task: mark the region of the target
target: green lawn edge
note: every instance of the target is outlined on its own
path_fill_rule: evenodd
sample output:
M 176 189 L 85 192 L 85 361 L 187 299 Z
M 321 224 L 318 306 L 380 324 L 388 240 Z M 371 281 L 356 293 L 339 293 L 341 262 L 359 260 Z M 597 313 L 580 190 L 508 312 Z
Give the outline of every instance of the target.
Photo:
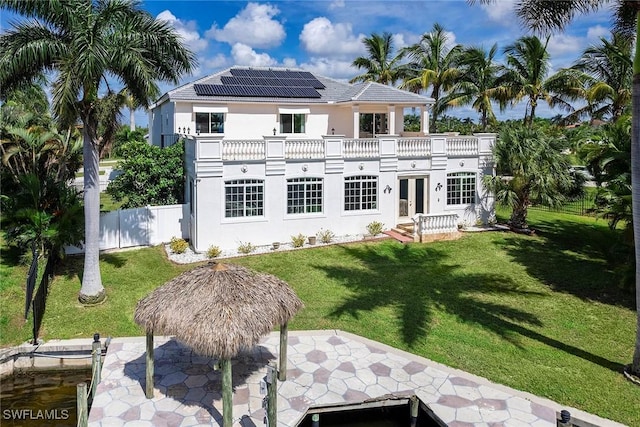
M 534 237 L 505 232 L 466 233 L 457 241 L 404 245 L 392 240 L 333 246 L 224 260 L 276 275 L 289 283 L 306 305 L 291 323 L 290 329 L 340 329 L 367 337 L 497 382 L 633 426 L 640 418 L 640 388 L 623 379 L 622 366 L 632 360 L 635 332 L 633 296 L 620 291 L 609 261 L 609 247 L 616 238 L 603 220 L 546 212 L 531 211 L 530 223 L 537 231 Z M 102 336 L 136 336 L 144 332 L 132 322 L 136 302 L 158 286 L 195 265 L 176 265 L 168 260 L 161 246 L 137 250 L 101 254 L 101 271 L 108 298 L 105 304 L 87 309 L 77 302 L 83 258 L 68 258 L 51 285 L 41 336 L 46 340 L 87 337 L 98 331 Z M 18 264 L 11 251 L 2 250 L 0 264 L 0 346 L 19 344 L 30 338 L 31 320 L 24 322 L 24 280 L 27 268 Z

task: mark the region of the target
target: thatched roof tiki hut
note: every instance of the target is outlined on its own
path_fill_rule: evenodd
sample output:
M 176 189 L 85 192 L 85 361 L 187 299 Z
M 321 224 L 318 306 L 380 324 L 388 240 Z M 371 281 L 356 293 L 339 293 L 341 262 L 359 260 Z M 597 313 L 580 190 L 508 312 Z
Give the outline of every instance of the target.
M 148 398 L 153 397 L 153 334 L 173 335 L 201 355 L 220 359 L 222 370 L 223 426 L 232 426 L 232 406 L 231 361 L 241 350 L 255 346 L 263 335 L 267 335 L 276 326 L 280 325 L 280 354 L 279 379 L 284 380 L 286 373 L 286 341 L 287 323 L 303 305 L 301 301 L 287 283 L 271 275 L 258 273 L 241 266 L 213 263 L 185 272 L 155 290 L 137 304 L 134 317 L 137 324 L 145 328 L 147 335 L 147 376 L 146 393 Z

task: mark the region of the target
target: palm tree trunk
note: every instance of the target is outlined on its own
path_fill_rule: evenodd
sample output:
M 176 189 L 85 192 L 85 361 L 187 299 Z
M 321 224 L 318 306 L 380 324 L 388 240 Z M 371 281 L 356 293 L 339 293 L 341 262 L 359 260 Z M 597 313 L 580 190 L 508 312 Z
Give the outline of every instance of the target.
M 131 107 L 129 108 L 130 116 L 130 129 L 131 131 L 135 131 L 136 130 L 135 119 L 135 111 L 133 107 Z
M 631 370 L 636 375 L 640 376 L 640 10 L 637 11 L 636 18 L 636 48 L 634 62 L 634 73 L 632 87 L 632 130 L 631 153 L 632 197 L 632 215 L 634 236 L 635 258 L 636 301 L 637 317 L 637 324 L 635 348 Z
M 103 301 L 106 296 L 102 283 L 99 265 L 100 217 L 100 194 L 99 171 L 99 159 L 97 142 L 93 141 L 89 134 L 89 130 L 85 122 L 83 130 L 84 181 L 85 250 L 84 268 L 82 279 L 82 285 L 78 297 L 79 301 L 84 304 L 95 304 Z

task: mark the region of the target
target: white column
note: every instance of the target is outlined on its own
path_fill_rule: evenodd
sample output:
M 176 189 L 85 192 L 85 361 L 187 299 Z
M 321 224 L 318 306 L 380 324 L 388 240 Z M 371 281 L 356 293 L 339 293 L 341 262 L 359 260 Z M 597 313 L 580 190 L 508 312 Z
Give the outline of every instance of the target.
M 359 117 L 359 108 L 358 106 L 354 106 L 352 107 L 353 119 L 353 138 L 359 138 L 359 122 L 360 124 Z
M 396 114 L 396 110 L 394 105 L 389 105 L 388 108 L 388 134 L 393 135 L 397 134 L 396 133 L 395 124 Z
M 421 123 L 421 127 L 423 134 L 428 135 L 430 131 L 429 128 L 429 105 L 424 105 L 426 106 L 421 107 L 422 112 Z

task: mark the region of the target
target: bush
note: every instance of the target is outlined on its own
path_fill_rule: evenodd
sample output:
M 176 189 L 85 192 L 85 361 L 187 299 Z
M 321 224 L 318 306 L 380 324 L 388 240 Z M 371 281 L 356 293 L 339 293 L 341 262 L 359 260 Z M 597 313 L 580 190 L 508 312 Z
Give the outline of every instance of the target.
M 239 247 L 238 245 L 237 251 L 242 254 L 247 254 L 251 253 L 255 251 L 256 247 L 249 242 L 244 243 L 240 241 Z
M 317 234 L 317 238 L 319 239 L 321 243 L 327 244 L 331 242 L 335 236 L 333 232 L 330 230 L 325 230 L 321 229 Z
M 207 257 L 210 258 L 215 258 L 219 256 L 222 252 L 220 248 L 217 246 L 213 246 L 213 245 L 209 247 L 207 251 Z
M 367 230 L 370 235 L 375 236 L 381 233 L 383 229 L 384 224 L 378 221 L 373 221 L 366 226 Z
M 301 233 L 295 236 L 291 236 L 292 245 L 294 248 L 298 248 L 303 246 L 306 239 L 306 236 L 305 236 Z
M 169 245 L 172 252 L 176 254 L 181 254 L 185 252 L 189 245 L 188 244 L 184 239 L 175 237 L 172 237 Z

